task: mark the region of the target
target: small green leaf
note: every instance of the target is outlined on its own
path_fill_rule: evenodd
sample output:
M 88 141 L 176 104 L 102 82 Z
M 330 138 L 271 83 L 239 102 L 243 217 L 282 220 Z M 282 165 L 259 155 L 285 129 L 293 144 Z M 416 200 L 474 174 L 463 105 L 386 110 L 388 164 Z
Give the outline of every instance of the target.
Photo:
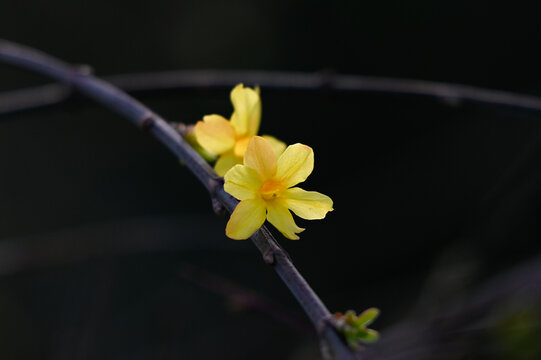
M 358 340 L 364 343 L 371 343 L 376 342 L 379 338 L 379 333 L 376 331 L 372 329 L 365 329 L 361 331 L 360 331 L 356 334 Z
M 355 322 L 356 326 L 367 326 L 371 324 L 376 318 L 379 314 L 379 309 L 375 308 L 369 308 L 360 314 Z
M 370 308 L 361 313 L 358 317 L 353 310 L 348 310 L 345 314 L 339 313 L 335 313 L 335 320 L 333 323 L 337 330 L 339 330 L 344 336 L 349 346 L 353 349 L 358 350 L 362 348 L 361 343 L 369 344 L 379 340 L 379 333 L 372 329 L 368 329 L 366 326 L 372 323 L 379 314 L 379 309 L 375 308 Z

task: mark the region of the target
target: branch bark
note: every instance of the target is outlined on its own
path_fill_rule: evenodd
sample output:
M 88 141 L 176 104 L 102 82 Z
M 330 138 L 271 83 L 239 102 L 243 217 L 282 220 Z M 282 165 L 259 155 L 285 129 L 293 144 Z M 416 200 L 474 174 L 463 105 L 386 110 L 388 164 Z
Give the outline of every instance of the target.
M 108 82 L 130 93 L 136 92 L 181 89 L 205 89 L 230 88 L 241 82 L 256 84 L 268 89 L 285 89 L 292 90 L 364 92 L 432 97 L 453 104 L 461 101 L 512 107 L 518 109 L 536 112 L 541 112 L 541 97 L 526 95 L 465 85 L 418 80 L 337 74 L 266 71 L 185 70 L 112 75 L 103 78 Z M 68 87 L 56 84 L 0 94 L 0 114 L 4 114 L 58 104 L 68 99 L 72 93 Z

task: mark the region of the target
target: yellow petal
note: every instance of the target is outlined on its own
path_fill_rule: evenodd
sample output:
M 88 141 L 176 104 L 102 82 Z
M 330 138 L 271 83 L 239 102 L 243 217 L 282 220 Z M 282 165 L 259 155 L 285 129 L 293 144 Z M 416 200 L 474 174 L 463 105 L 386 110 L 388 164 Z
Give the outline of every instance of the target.
M 230 238 L 237 240 L 243 240 L 248 238 L 262 226 L 265 220 L 265 203 L 261 198 L 244 200 L 237 205 L 230 218 L 226 226 L 226 235 Z
M 208 115 L 203 118 L 203 121 L 198 121 L 195 126 L 194 133 L 199 144 L 206 150 L 216 155 L 222 154 L 231 150 L 235 144 L 235 132 L 229 121 L 218 115 Z
M 272 178 L 276 172 L 277 158 L 273 148 L 269 142 L 260 136 L 253 136 L 244 155 L 244 165 L 245 165 L 257 171 L 263 181 Z
M 216 173 L 220 176 L 223 176 L 234 166 L 242 163 L 242 158 L 240 158 L 236 156 L 231 152 L 229 152 L 219 157 L 219 158 L 215 164 L 214 169 Z
M 225 181 L 224 186 L 224 190 L 231 195 L 239 200 L 253 199 L 259 195 L 259 190 L 262 184 L 258 173 L 253 169 L 243 165 L 236 165 L 226 173 L 224 179 Z
M 269 141 L 275 152 L 278 158 L 284 151 L 286 148 L 286 144 L 283 142 L 272 136 L 266 135 L 262 135 L 262 137 L 268 141 Z
M 285 190 L 282 195 L 285 205 L 300 217 L 308 220 L 323 219 L 326 215 L 326 213 L 333 210 L 333 202 L 331 198 L 318 192 L 312 191 L 306 191 L 300 188 L 296 187 Z
M 234 147 L 234 151 L 235 155 L 241 158 L 243 158 L 247 148 L 251 139 L 251 136 L 246 136 L 241 138 L 237 139 L 236 143 Z
M 267 220 L 274 226 L 287 238 L 293 240 L 299 240 L 297 234 L 305 230 L 297 226 L 290 212 L 285 205 L 281 202 L 277 200 L 267 201 Z
M 259 128 L 261 117 L 261 103 L 258 89 L 254 90 L 239 84 L 231 92 L 231 101 L 234 107 L 234 111 L 231 117 L 231 123 L 238 136 L 249 135 L 256 135 Z
M 290 187 L 306 180 L 306 179 L 313 170 L 314 164 L 314 154 L 311 147 L 298 143 L 287 147 L 287 148 L 278 159 L 275 179 L 281 181 L 285 187 Z

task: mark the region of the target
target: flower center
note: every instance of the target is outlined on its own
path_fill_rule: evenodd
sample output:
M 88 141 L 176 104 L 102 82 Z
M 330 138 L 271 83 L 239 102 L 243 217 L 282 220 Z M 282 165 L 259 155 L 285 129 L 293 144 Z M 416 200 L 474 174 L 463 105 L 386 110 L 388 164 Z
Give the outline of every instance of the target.
M 270 180 L 266 182 L 265 182 L 260 189 L 260 193 L 263 199 L 267 200 L 271 200 L 276 198 L 281 195 L 280 194 L 282 191 L 284 187 L 280 181 Z

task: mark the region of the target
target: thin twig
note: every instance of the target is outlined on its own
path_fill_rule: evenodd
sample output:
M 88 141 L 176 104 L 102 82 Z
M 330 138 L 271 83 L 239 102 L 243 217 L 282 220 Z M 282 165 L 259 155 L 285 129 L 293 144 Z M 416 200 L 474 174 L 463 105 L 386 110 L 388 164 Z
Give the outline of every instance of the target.
M 149 132 L 178 157 L 209 191 L 212 198 L 217 200 L 227 211 L 232 212 L 237 205 L 238 201 L 225 192 L 220 180 L 206 161 L 184 141 L 177 131 L 170 126 L 165 120 L 138 101 L 116 87 L 45 53 L 0 39 L 0 61 L 49 77 L 68 85 L 126 118 L 143 130 Z M 351 350 L 342 340 L 334 329 L 325 322 L 331 315 L 326 307 L 295 267 L 289 257 L 266 228 L 263 227 L 250 238 L 263 255 L 266 263 L 272 266 L 296 298 L 314 325 L 323 329 L 321 333 L 323 341 L 333 359 L 359 359 L 359 354 Z
M 301 332 L 310 334 L 315 333 L 313 328 L 305 321 L 297 317 L 297 315 L 288 310 L 255 291 L 244 287 L 222 276 L 199 268 L 191 264 L 183 263 L 179 270 L 179 275 L 184 279 L 198 286 L 223 297 L 234 307 L 243 310 L 255 310 L 268 315 L 273 319 Z
M 96 258 L 142 254 L 177 253 L 187 253 L 211 248 L 224 254 L 234 251 L 238 254 L 239 250 L 232 242 L 217 242 L 211 239 L 215 234 L 216 228 L 207 224 L 211 216 L 202 216 L 196 215 L 179 217 L 175 215 L 165 216 L 140 216 L 111 221 L 96 222 L 58 229 L 52 232 L 42 232 L 38 234 L 12 238 L 2 238 L 0 242 L 0 280 L 9 277 L 16 276 L 22 273 L 39 272 L 49 268 L 62 267 L 83 263 Z M 196 242 L 190 240 L 195 234 L 199 237 Z
M 163 90 L 229 88 L 241 82 L 249 84 L 257 84 L 267 89 L 287 89 L 292 90 L 362 92 L 424 96 L 436 98 L 453 104 L 461 101 L 506 106 L 536 112 L 541 111 L 541 97 L 526 95 L 465 85 L 419 80 L 341 74 L 263 71 L 192 70 L 182 70 L 114 75 L 102 78 L 106 81 L 128 92 L 153 91 Z M 71 93 L 65 86 L 57 84 L 50 85 L 0 94 L 0 115 L 58 104 L 68 99 Z
M 57 84 L 51 84 L 32 88 L 9 91 L 0 94 L 0 114 L 8 114 L 28 110 L 36 109 L 61 103 L 65 101 L 70 97 L 71 93 L 68 87 Z
M 434 97 L 453 103 L 460 101 L 476 102 L 514 107 L 528 110 L 541 111 L 541 98 L 533 96 L 520 94 L 465 85 L 419 80 L 330 73 L 323 72 L 315 73 L 268 71 L 181 70 L 183 71 L 171 71 L 116 75 L 107 77 L 108 80 L 127 91 L 145 91 L 175 89 L 204 88 L 229 88 L 241 82 L 256 84 L 268 89 L 320 90 L 328 91 L 367 92 L 416 95 Z

